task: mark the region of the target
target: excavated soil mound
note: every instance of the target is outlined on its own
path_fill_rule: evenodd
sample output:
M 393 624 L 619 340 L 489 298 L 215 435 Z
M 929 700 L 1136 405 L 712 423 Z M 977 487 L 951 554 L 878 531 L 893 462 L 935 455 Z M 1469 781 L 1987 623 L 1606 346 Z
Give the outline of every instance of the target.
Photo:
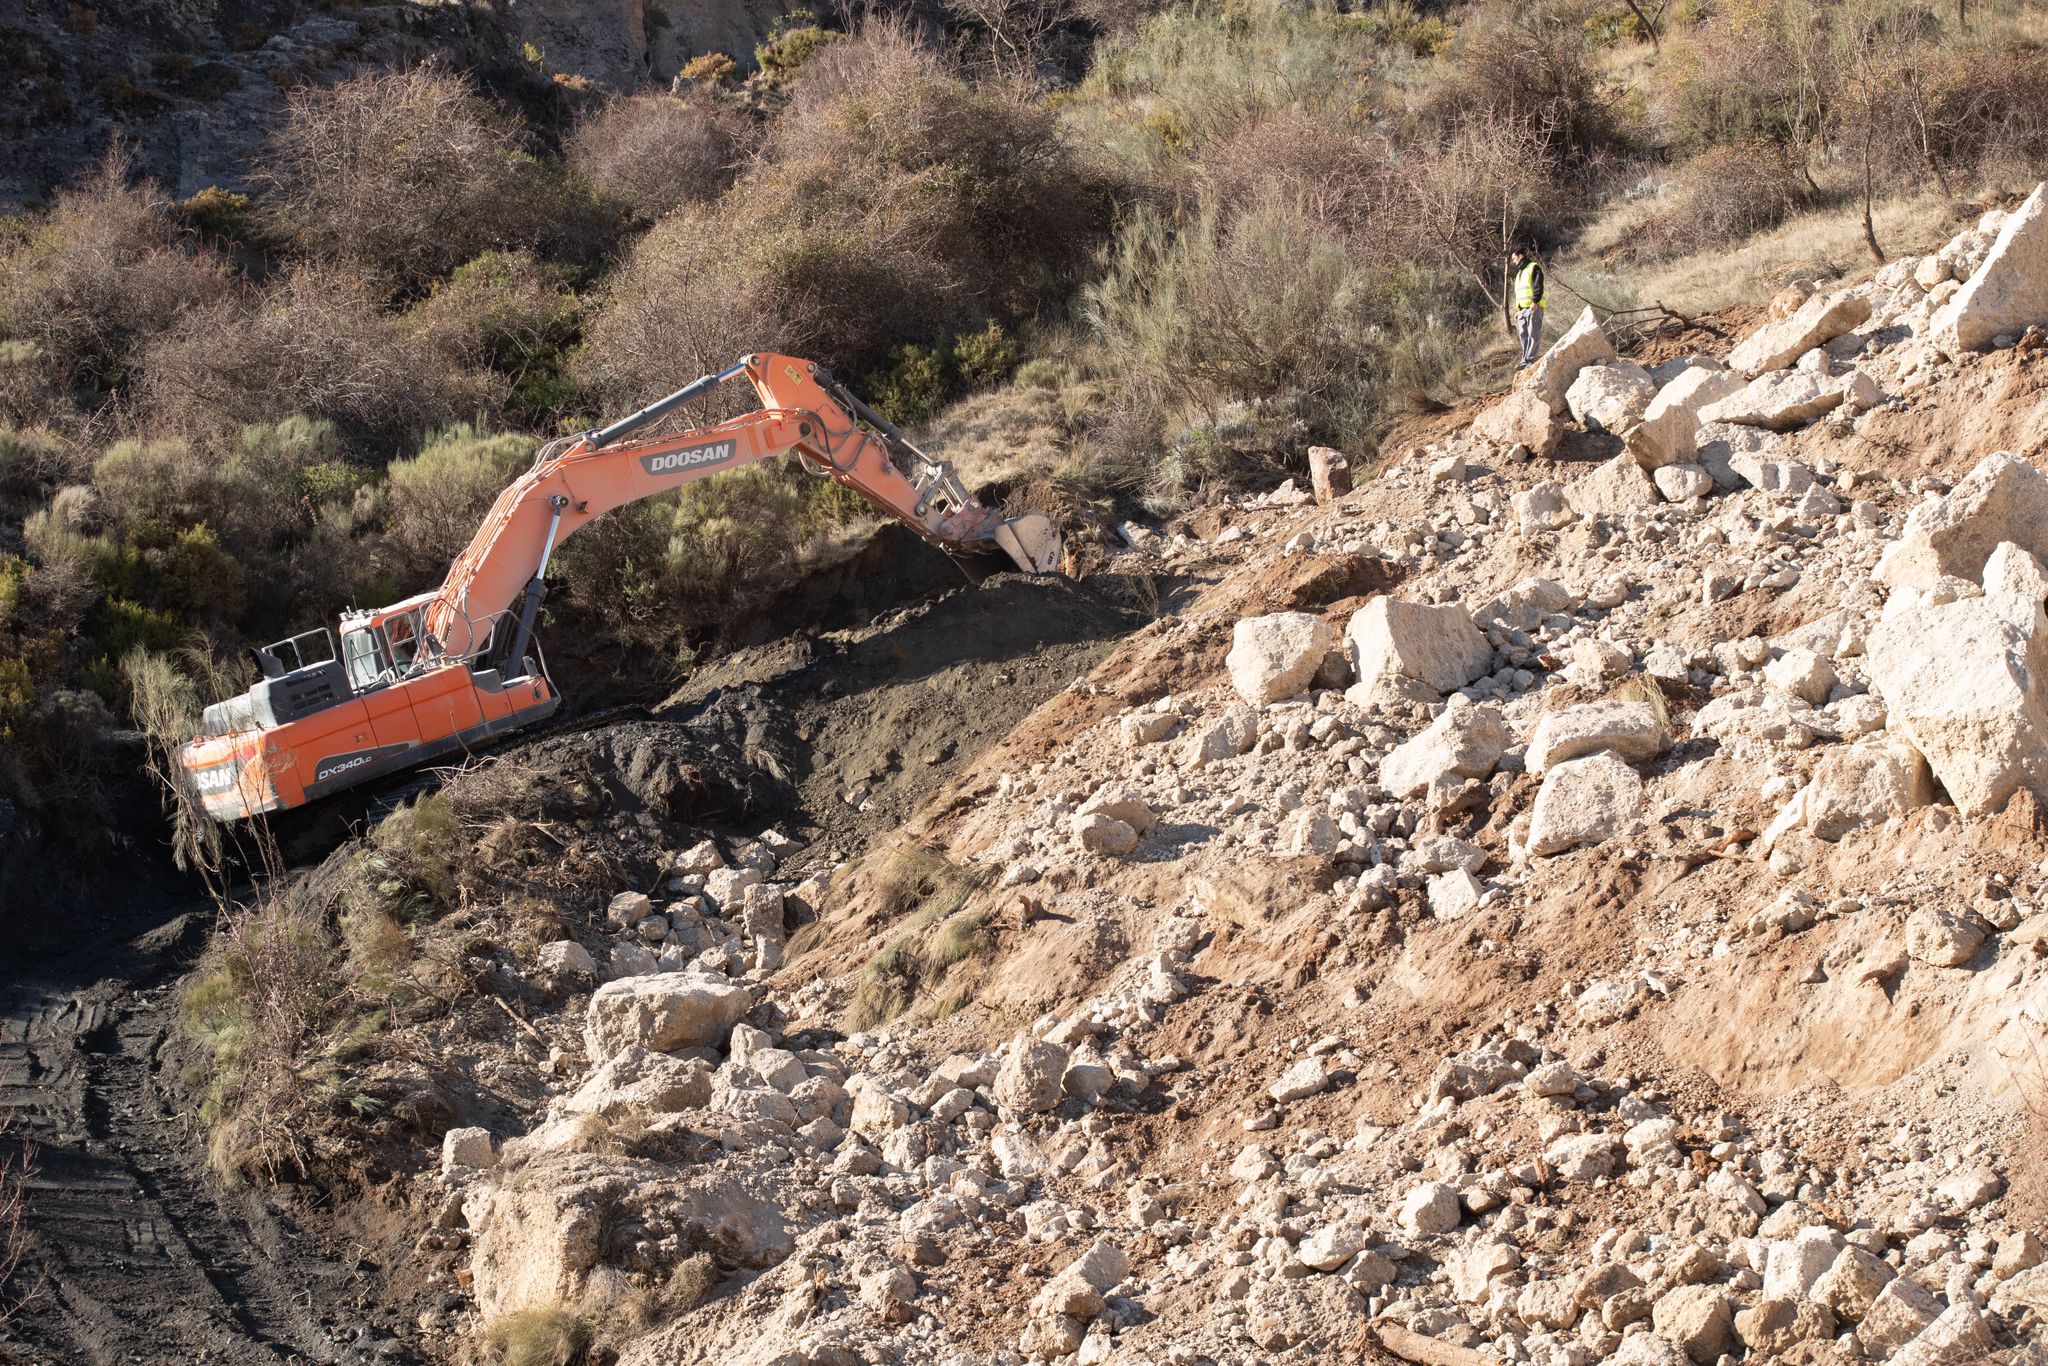
M 1144 624 L 1144 614 L 1092 584 L 1006 573 L 894 612 L 859 629 L 796 636 L 726 657 L 698 674 L 654 713 L 659 720 L 681 722 L 785 787 L 790 801 L 761 803 L 758 815 L 791 815 L 823 841 L 846 849 L 859 834 L 887 828 L 960 773 L 1046 699 L 1087 674 L 1113 642 Z

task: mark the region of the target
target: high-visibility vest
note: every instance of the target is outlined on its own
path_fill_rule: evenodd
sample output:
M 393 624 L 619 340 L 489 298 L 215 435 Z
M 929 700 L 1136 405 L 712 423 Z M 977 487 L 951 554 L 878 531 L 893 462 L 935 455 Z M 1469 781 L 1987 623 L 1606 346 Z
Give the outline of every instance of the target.
M 1542 305 L 1544 301 L 1540 284 L 1540 265 L 1532 260 L 1525 264 L 1516 276 L 1515 287 L 1515 305 L 1517 309 L 1526 309 Z

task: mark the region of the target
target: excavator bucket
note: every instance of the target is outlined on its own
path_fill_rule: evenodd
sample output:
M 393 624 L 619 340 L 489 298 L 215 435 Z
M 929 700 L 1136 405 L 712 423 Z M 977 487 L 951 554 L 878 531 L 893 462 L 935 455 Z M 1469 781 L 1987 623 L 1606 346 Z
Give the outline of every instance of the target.
M 1054 573 L 1060 570 L 1062 551 L 1062 539 L 1058 530 L 1048 518 L 1038 514 L 1028 514 L 1006 520 L 993 533 L 994 542 L 1026 573 Z

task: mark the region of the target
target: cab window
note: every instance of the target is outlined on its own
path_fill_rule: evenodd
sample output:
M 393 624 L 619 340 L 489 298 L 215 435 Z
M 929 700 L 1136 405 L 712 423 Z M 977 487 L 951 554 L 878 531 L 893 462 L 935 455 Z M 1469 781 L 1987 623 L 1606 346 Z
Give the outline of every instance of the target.
M 389 620 L 383 626 L 389 659 L 393 667 L 402 672 L 410 667 L 419 651 L 422 612 L 419 608 Z
M 375 686 L 383 667 L 378 657 L 375 630 L 366 629 L 344 633 L 342 640 L 344 658 L 350 685 L 356 692 Z

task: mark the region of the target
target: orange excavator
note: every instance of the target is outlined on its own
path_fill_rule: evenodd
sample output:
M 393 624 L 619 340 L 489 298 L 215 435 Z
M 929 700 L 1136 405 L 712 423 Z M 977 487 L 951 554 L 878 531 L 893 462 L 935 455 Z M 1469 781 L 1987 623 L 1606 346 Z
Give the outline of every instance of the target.
M 440 587 L 381 609 L 342 614 L 339 653 L 324 626 L 256 651 L 263 677 L 245 693 L 205 708 L 201 734 L 179 751 L 184 775 L 209 815 L 223 821 L 293 808 L 436 757 L 467 749 L 552 715 L 561 704 L 532 636 L 551 554 L 564 538 L 610 509 L 751 463 L 794 452 L 810 469 L 852 488 L 928 540 L 952 552 L 1001 551 L 1027 573 L 1055 572 L 1061 560 L 1061 537 L 1043 516 L 1002 517 L 970 496 L 948 463 L 931 458 L 813 362 L 780 355 L 754 354 L 600 430 L 551 443 L 500 496 Z M 762 406 L 731 420 L 666 436 L 625 439 L 743 373 Z

